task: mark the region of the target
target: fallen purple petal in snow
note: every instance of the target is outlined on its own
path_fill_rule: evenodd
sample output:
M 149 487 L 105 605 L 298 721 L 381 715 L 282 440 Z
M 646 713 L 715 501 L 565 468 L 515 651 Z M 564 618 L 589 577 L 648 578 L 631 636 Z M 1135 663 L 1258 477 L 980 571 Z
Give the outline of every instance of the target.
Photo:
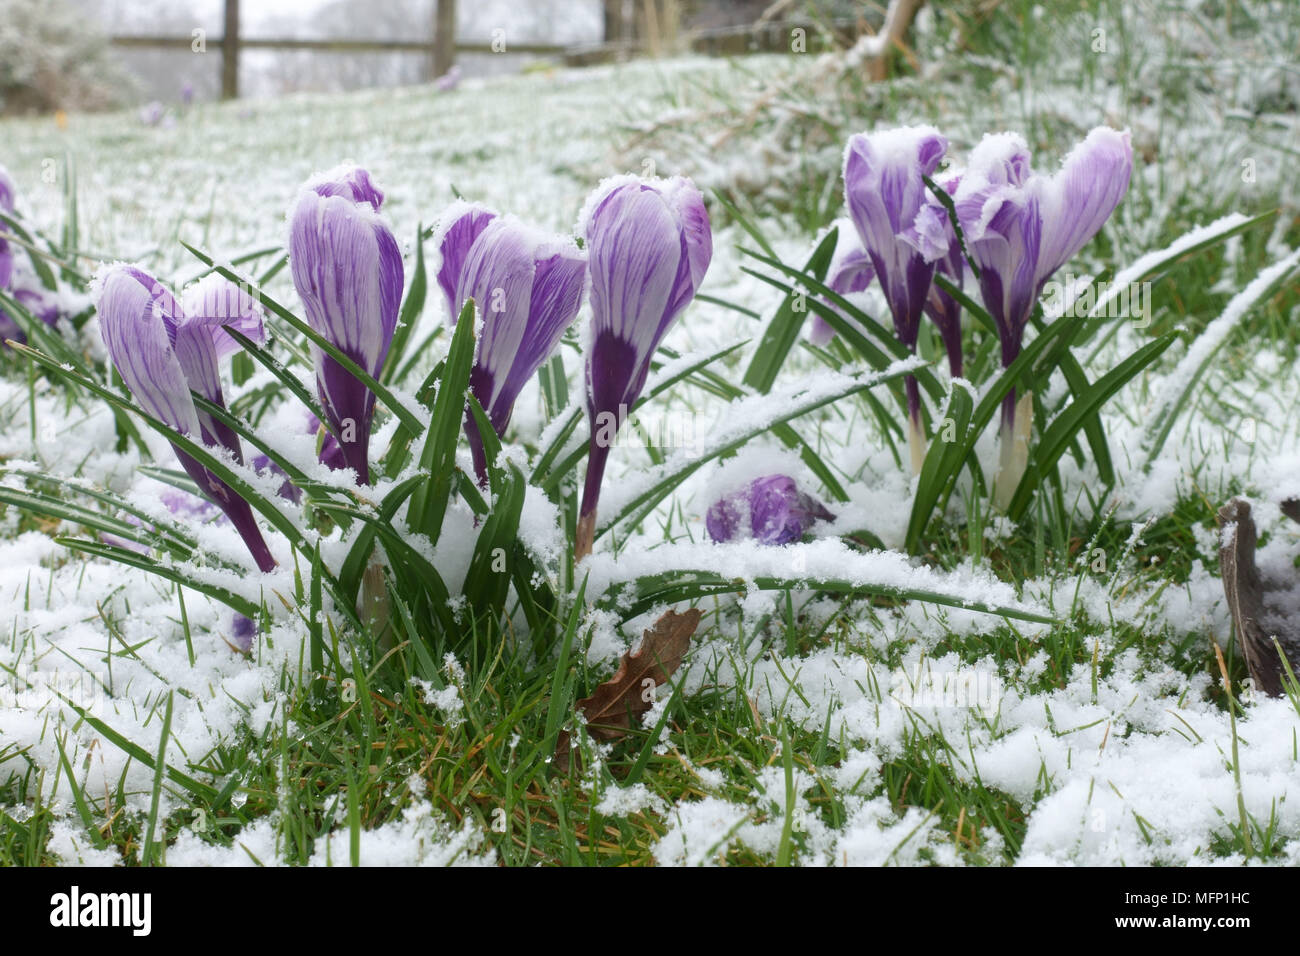
M 817 520 L 833 521 L 834 515 L 812 496 L 800 491 L 794 479 L 785 475 L 775 474 L 755 479 L 745 487 L 722 498 L 710 507 L 706 516 L 706 530 L 713 541 L 723 543 L 748 537 L 766 545 L 784 545 L 800 540 Z
M 341 167 L 307 182 L 290 213 L 289 257 L 294 282 L 312 328 L 374 378 L 380 376 L 396 326 L 403 283 L 403 267 L 400 251 L 389 227 L 377 213 L 384 198 L 363 168 Z M 368 448 L 376 395 L 327 354 L 313 345 L 318 391 L 332 430 L 338 436 L 345 462 L 356 471 L 359 483 L 369 484 Z

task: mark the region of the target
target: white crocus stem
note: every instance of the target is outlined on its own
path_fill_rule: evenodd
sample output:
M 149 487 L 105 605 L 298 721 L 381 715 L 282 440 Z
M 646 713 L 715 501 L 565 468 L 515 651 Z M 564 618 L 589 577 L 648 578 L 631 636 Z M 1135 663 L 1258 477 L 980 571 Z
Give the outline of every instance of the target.
M 920 422 L 908 416 L 908 443 L 910 452 L 912 471 L 913 475 L 920 475 L 927 450 L 927 440 Z
M 995 482 L 994 495 L 996 507 L 1003 512 L 1007 510 L 1027 467 L 1033 408 L 1032 392 L 1025 392 L 1017 401 L 1013 428 L 1009 430 L 1004 427 L 1000 435 L 1000 448 L 999 467 Z

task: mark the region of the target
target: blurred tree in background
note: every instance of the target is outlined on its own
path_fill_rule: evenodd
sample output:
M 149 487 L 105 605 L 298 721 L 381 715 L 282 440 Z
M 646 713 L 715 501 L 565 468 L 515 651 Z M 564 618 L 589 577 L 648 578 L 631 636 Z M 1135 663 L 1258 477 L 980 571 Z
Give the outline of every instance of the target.
M 105 36 L 65 0 L 0 0 L 0 111 L 7 115 L 65 109 L 91 110 L 115 107 L 133 99 L 133 82 L 113 58 Z

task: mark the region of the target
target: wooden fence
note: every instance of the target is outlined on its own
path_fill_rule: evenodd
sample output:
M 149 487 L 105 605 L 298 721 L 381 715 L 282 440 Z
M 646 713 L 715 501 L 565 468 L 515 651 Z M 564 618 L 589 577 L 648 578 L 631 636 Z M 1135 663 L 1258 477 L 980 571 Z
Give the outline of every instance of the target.
M 245 37 L 240 34 L 240 0 L 224 0 L 224 36 L 215 38 L 205 37 L 204 44 L 221 50 L 221 95 L 225 100 L 239 97 L 239 51 L 260 49 L 303 50 L 338 53 L 422 53 L 428 57 L 428 79 L 443 75 L 453 66 L 456 53 L 517 53 L 561 57 L 569 65 L 582 65 L 624 59 L 647 51 L 654 53 L 657 43 L 640 35 L 634 24 L 606 21 L 605 42 L 580 46 L 528 43 L 455 42 L 454 37 L 456 0 L 436 0 L 432 37 L 421 40 L 310 39 Z M 865 27 L 859 19 L 837 19 L 829 21 L 777 21 L 700 31 L 684 31 L 681 44 L 692 51 L 715 55 L 735 55 L 755 50 L 790 51 L 793 31 L 803 29 L 811 37 L 827 27 L 851 39 Z M 194 36 L 125 35 L 110 37 L 114 45 L 127 48 L 192 49 Z M 607 18 L 619 3 L 606 0 Z

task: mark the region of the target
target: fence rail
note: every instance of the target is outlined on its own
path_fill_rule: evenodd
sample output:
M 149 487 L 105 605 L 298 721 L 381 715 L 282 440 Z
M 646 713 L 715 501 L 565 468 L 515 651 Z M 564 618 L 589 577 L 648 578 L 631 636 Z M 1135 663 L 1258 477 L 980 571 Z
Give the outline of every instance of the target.
M 433 40 L 372 40 L 268 38 L 239 36 L 237 43 L 240 50 L 261 49 L 311 50 L 326 52 L 384 52 L 423 53 L 432 55 L 435 45 Z M 564 45 L 510 42 L 496 46 L 489 42 L 457 42 L 453 48 L 459 53 L 492 53 L 496 52 L 564 55 L 570 48 Z M 112 36 L 109 41 L 116 46 L 135 48 L 164 48 L 191 49 L 192 40 L 191 36 L 137 35 Z M 205 39 L 206 46 L 224 49 L 224 38 L 210 38 Z
M 562 57 L 567 64 L 577 66 L 623 59 L 653 50 L 654 44 L 645 37 L 622 38 L 594 44 L 571 46 L 551 44 L 503 42 L 449 42 L 448 37 L 454 29 L 455 0 L 437 0 L 434 35 L 424 40 L 309 39 L 242 36 L 239 31 L 239 0 L 225 0 L 225 37 L 205 38 L 205 45 L 221 50 L 222 74 L 222 97 L 228 99 L 239 96 L 239 53 L 244 50 L 278 49 L 335 53 L 417 53 L 427 56 L 429 79 L 448 71 L 457 53 L 514 53 Z M 861 18 L 838 18 L 820 21 L 791 20 L 682 32 L 680 44 L 691 51 L 715 55 L 735 55 L 754 50 L 790 50 L 792 31 L 800 28 L 811 35 L 828 28 L 835 33 L 856 34 L 865 27 Z M 122 35 L 109 38 L 113 45 L 127 48 L 192 49 L 193 36 L 150 35 Z

